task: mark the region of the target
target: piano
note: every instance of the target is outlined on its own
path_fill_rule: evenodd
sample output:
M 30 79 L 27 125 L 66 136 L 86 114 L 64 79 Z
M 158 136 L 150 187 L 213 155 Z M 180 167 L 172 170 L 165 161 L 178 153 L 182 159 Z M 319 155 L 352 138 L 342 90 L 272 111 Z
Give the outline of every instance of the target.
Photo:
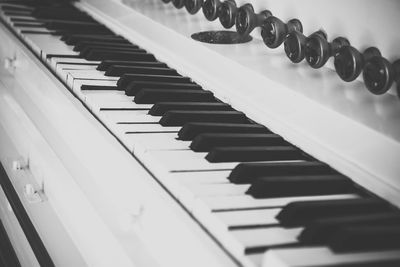
M 342 267 L 400 266 L 400 108 L 399 95 L 400 81 L 399 44 L 400 4 L 397 0 L 351 0 L 341 4 L 336 1 L 217 0 L 0 0 L 0 183 L 0 261 L 2 266 L 159 266 Z

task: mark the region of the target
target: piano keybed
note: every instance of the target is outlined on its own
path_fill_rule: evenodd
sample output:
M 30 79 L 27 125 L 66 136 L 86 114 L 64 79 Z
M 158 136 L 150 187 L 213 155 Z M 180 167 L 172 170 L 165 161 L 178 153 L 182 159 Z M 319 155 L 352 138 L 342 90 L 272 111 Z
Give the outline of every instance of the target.
M 399 226 L 400 214 L 398 209 L 324 163 L 313 157 L 261 124 L 257 123 L 201 86 L 171 67 L 143 48 L 114 33 L 72 5 L 68 4 L 48 9 L 37 6 L 35 2 L 1 3 L 2 19 L 87 108 L 158 181 L 216 240 L 242 266 L 361 266 L 397 266 L 400 262 L 399 245 Z M 59 21 L 53 19 L 62 14 L 63 18 Z

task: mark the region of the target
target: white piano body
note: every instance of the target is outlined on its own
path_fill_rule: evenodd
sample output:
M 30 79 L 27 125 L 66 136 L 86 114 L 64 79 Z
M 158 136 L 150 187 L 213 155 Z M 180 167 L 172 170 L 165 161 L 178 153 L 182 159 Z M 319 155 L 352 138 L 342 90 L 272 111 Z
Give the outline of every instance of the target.
M 263 254 L 239 257 L 230 251 L 237 249 L 224 233 L 216 234 L 203 223 L 210 215 L 199 199 L 185 192 L 177 179 L 172 179 L 156 168 L 150 170 L 151 159 L 139 150 L 133 156 L 131 149 L 124 140 L 96 118 L 99 111 L 94 108 L 87 109 L 77 92 L 70 92 L 34 54 L 44 55 L 67 49 L 42 40 L 30 43 L 32 51 L 25 47 L 22 40 L 13 35 L 6 26 L 0 23 L 0 59 L 5 62 L 0 70 L 0 159 L 34 225 L 56 266 L 261 266 Z M 253 42 L 236 45 L 213 45 L 196 42 L 190 37 L 194 32 L 223 29 L 218 21 L 208 22 L 201 12 L 193 16 L 159 0 L 81 0 L 75 5 L 114 31 L 156 55 L 158 59 L 177 69 L 255 121 L 264 125 L 313 156 L 328 164 L 379 196 L 400 207 L 400 164 L 400 104 L 394 87 L 386 95 L 378 96 L 370 94 L 360 79 L 346 84 L 338 78 L 331 63 L 319 70 L 314 70 L 303 64 L 293 65 L 286 57 L 282 48 L 271 50 L 265 46 L 255 30 Z M 271 1 L 251 0 L 257 12 L 268 8 L 284 21 L 296 17 L 302 20 L 306 35 L 322 28 L 332 37 L 347 36 L 355 47 L 378 46 L 385 57 L 392 61 L 400 57 L 398 46 L 400 39 L 396 26 L 400 24 L 400 4 L 397 0 L 374 1 L 353 0 L 342 3 L 327 1 Z M 38 262 L 1 189 L 1 218 L 23 266 L 39 266 Z M 237 1 L 239 6 L 246 1 Z

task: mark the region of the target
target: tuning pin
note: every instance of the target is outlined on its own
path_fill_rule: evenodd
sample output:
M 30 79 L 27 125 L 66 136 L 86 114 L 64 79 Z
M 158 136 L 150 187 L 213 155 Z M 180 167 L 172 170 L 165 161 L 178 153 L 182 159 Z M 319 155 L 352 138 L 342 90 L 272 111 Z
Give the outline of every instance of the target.
M 349 46 L 350 45 L 349 41 L 345 38 L 341 37 L 335 38 L 330 44 L 327 39 L 326 33 L 322 31 L 318 31 L 307 38 L 306 43 L 306 48 L 305 53 L 307 62 L 311 67 L 316 69 L 320 68 L 325 65 L 330 57 L 336 55 L 341 48 L 345 46 Z
M 191 14 L 196 14 L 201 8 L 203 4 L 203 0 L 186 0 L 185 5 L 186 10 Z
M 219 8 L 219 19 L 223 27 L 227 29 L 231 28 L 235 23 L 236 14 L 238 9 L 235 1 L 233 0 L 227 0 L 222 3 Z
M 219 8 L 221 4 L 220 0 L 205 0 L 203 4 L 203 13 L 207 20 L 212 21 L 213 21 L 218 18 Z
M 179 9 L 183 7 L 184 7 L 185 4 L 185 0 L 172 0 L 173 5 L 177 8 Z
M 272 14 L 269 10 L 265 10 L 259 13 L 260 14 L 255 14 L 253 6 L 249 3 L 247 3 L 239 8 L 237 12 L 236 19 L 236 30 L 240 35 L 244 36 L 248 35 L 257 27 L 261 27 L 264 22 L 268 17 L 272 16 Z
M 375 47 L 370 47 L 365 50 L 362 54 L 355 48 L 351 46 L 343 46 L 338 52 L 335 56 L 334 61 L 335 70 L 340 78 L 346 82 L 350 82 L 356 79 L 360 74 L 364 66 L 366 61 L 373 57 L 377 56 L 381 56 L 380 51 Z
M 287 56 L 293 63 L 298 63 L 302 61 L 305 57 L 305 49 L 304 49 L 306 41 L 307 38 L 300 32 L 295 30 L 288 34 L 287 38 L 284 42 L 284 49 Z
M 363 71 L 363 79 L 366 86 L 369 91 L 374 94 L 379 95 L 383 94 L 389 90 L 393 83 L 395 77 L 395 72 L 392 64 L 385 58 L 381 56 L 374 56 L 366 61 Z
M 288 34 L 295 30 L 299 32 L 303 32 L 303 28 L 301 22 L 297 19 L 292 19 L 286 24 L 276 17 L 274 16 L 269 16 L 264 22 L 262 26 L 261 35 L 265 44 L 270 48 L 276 48 L 280 46 L 285 40 Z

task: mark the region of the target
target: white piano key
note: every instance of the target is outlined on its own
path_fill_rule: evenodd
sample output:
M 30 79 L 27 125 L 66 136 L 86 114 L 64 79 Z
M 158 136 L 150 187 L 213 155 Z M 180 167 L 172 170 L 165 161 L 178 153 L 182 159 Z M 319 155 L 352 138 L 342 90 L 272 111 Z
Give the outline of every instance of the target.
M 36 26 L 38 27 L 19 27 L 15 28 L 17 33 L 18 33 L 25 36 L 30 33 L 25 33 L 28 31 L 33 31 L 39 33 L 41 34 L 39 35 L 50 35 L 51 37 L 51 33 L 55 32 L 51 30 L 49 30 L 41 26 Z M 34 35 L 38 35 L 40 34 L 36 34 Z M 33 35 L 32 33 L 31 35 Z
M 246 259 L 247 257 L 248 259 L 253 265 L 253 266 L 257 266 L 257 267 L 261 266 L 263 258 L 264 253 L 256 253 L 252 254 L 246 255 Z
M 120 78 L 118 77 L 110 77 L 104 76 L 104 72 L 95 70 L 68 70 L 67 81 L 68 86 L 73 87 L 74 87 L 74 83 L 79 80 L 101 80 L 116 81 Z
M 267 227 L 269 228 L 252 229 L 236 230 L 230 231 L 230 235 L 231 233 L 238 242 L 236 244 L 232 244 L 231 248 L 238 253 L 243 253 L 247 250 L 274 246 L 295 244 L 298 243 L 297 237 L 303 229 L 302 227 L 294 228 L 289 229 L 280 227 Z
M 122 91 L 110 90 L 96 90 L 92 91 L 87 91 L 81 92 L 84 101 L 88 103 L 91 107 L 93 111 L 97 111 L 109 109 L 119 109 L 124 110 L 122 109 L 139 110 L 147 110 L 152 106 L 150 105 L 137 104 L 133 102 L 133 97 L 127 96 Z
M 26 37 L 28 39 L 39 47 L 41 48 L 42 54 L 42 58 L 43 60 L 47 60 L 47 56 L 51 54 L 54 55 L 72 56 L 76 56 L 80 54 L 79 53 L 75 51 L 73 51 L 73 47 L 68 45 L 67 45 L 59 40 L 60 36 L 58 36 L 47 34 L 24 34 Z
M 58 69 L 63 70 L 95 70 L 97 67 L 97 65 L 89 64 L 77 64 L 63 63 L 59 63 L 61 64 L 57 64 L 57 71 Z
M 96 65 L 100 64 L 100 61 L 89 61 L 85 59 L 81 58 L 75 58 L 57 57 L 53 57 L 48 60 L 53 69 L 56 69 L 56 67 L 58 64 L 71 63 L 77 64 L 81 64 L 90 65 L 88 64 Z
M 185 185 L 188 189 L 195 197 L 210 196 L 219 196 L 244 195 L 250 186 L 251 185 L 245 184 L 240 184 L 240 185 L 229 183 L 223 183 L 219 184 L 187 184 Z
M 301 267 L 305 266 L 310 267 L 336 266 L 339 267 L 344 264 L 356 264 L 367 263 L 376 264 L 376 266 L 380 266 L 379 261 L 386 260 L 400 260 L 400 250 L 374 251 L 351 253 L 336 254 L 326 247 L 306 247 L 304 248 L 290 248 L 272 249 L 266 252 L 263 259 L 262 264 L 263 267 L 268 267 L 272 266 L 277 267 Z
M 98 80 L 117 80 L 120 78 L 118 77 L 108 77 L 103 74 L 105 73 L 104 71 L 94 70 L 70 70 L 69 72 L 71 77 L 74 79 L 79 79 Z
M 208 211 L 216 211 L 235 210 L 246 209 L 269 208 L 276 208 L 285 206 L 291 202 L 298 201 L 330 200 L 339 199 L 348 199 L 359 198 L 359 196 L 355 194 L 342 194 L 338 195 L 318 196 L 291 197 L 260 199 L 256 199 L 249 195 L 235 196 L 225 196 L 203 197 L 198 201 L 197 205 L 198 205 L 197 209 L 204 209 Z
M 208 153 L 197 153 L 190 150 L 176 150 L 174 151 L 148 151 L 142 155 L 142 158 L 146 160 L 149 164 L 153 163 L 154 165 L 157 164 L 161 167 L 162 165 L 164 172 L 173 172 L 190 171 L 203 170 L 201 171 L 210 170 L 230 170 L 237 166 L 238 162 L 218 163 L 211 163 L 206 160 L 205 157 Z
M 104 110 L 99 112 L 99 117 L 103 120 L 113 125 L 117 123 L 131 123 L 140 124 L 151 123 L 158 124 L 160 117 L 156 116 L 149 116 L 147 110 Z M 165 127 L 163 128 L 167 129 L 170 127 Z
M 90 85 L 109 86 L 115 86 L 117 85 L 117 81 L 113 80 L 93 80 L 81 79 L 83 80 L 79 80 L 75 81 L 74 85 L 72 88 L 75 93 L 88 92 L 90 92 L 90 90 L 81 90 L 81 86 L 84 85 Z M 121 91 L 115 90 L 124 94 L 126 94 L 122 91 Z
M 124 95 L 124 92 L 115 90 L 95 90 L 93 91 L 88 91 L 80 92 L 80 98 L 88 104 L 93 112 L 97 113 L 101 110 L 145 110 L 146 112 L 140 114 L 147 114 L 152 105 L 146 104 L 137 104 L 133 101 L 133 97 Z M 150 117 L 150 115 L 146 115 Z
M 97 101 L 114 100 L 112 101 L 119 100 L 127 100 L 132 101 L 134 97 L 132 96 L 127 96 L 124 91 L 112 90 L 84 90 L 83 94 L 88 97 L 92 98 L 93 101 Z M 153 105 L 149 105 L 150 107 Z
M 270 209 L 260 209 L 250 210 L 230 211 L 216 212 L 212 213 L 215 217 L 219 219 L 221 222 L 227 229 L 232 227 L 236 228 L 241 227 L 246 227 L 267 226 L 276 225 L 280 222 L 276 219 L 277 214 L 281 211 L 281 208 L 272 208 Z
M 38 45 L 28 38 L 25 37 L 23 38 L 29 47 L 40 57 L 41 57 L 41 49 Z
M 96 66 L 95 65 L 71 64 L 65 63 L 61 63 L 63 64 L 57 64 L 56 67 L 56 73 L 60 75 L 63 81 L 67 82 L 67 77 L 70 71 L 73 70 L 92 70 L 96 68 Z
M 229 177 L 230 171 L 205 171 L 203 172 L 190 172 L 176 173 L 172 173 L 170 174 L 168 179 L 175 180 L 179 183 L 184 185 L 189 184 L 224 184 L 230 183 L 228 179 L 227 180 L 228 175 Z
M 193 207 L 193 210 L 195 210 L 197 201 L 199 201 L 200 198 L 210 196 L 239 196 L 244 195 L 250 185 L 238 185 L 227 183 L 223 183 L 217 184 L 219 183 L 209 184 L 200 184 L 182 184 L 174 185 L 177 189 L 176 193 L 181 201 L 187 204 L 187 206 Z
M 137 111 L 145 111 L 145 114 L 143 114 L 143 117 L 149 117 L 151 118 L 146 118 L 145 121 L 154 121 L 158 122 L 159 118 L 155 120 L 152 119 L 151 116 L 147 115 L 148 110 L 148 106 L 144 106 L 141 104 L 137 104 L 132 101 L 127 100 L 113 101 L 103 101 L 105 102 L 97 101 L 91 101 L 91 98 L 85 98 L 88 105 L 92 111 L 96 114 L 97 114 L 101 111 L 108 110 L 125 110 L 130 111 L 128 110 Z
M 181 127 L 164 127 L 158 124 L 118 124 L 114 122 L 113 129 L 116 129 L 117 132 L 122 134 L 149 133 L 163 132 L 166 133 L 173 133 L 177 134 Z M 142 104 L 145 105 L 147 104 Z
M 176 133 L 147 133 L 145 134 L 138 133 L 134 134 L 124 134 L 120 136 L 123 141 L 134 154 L 138 154 L 144 153 L 148 151 L 155 150 L 159 151 L 160 150 L 180 150 L 189 149 L 190 142 L 186 141 L 180 141 L 176 140 Z

